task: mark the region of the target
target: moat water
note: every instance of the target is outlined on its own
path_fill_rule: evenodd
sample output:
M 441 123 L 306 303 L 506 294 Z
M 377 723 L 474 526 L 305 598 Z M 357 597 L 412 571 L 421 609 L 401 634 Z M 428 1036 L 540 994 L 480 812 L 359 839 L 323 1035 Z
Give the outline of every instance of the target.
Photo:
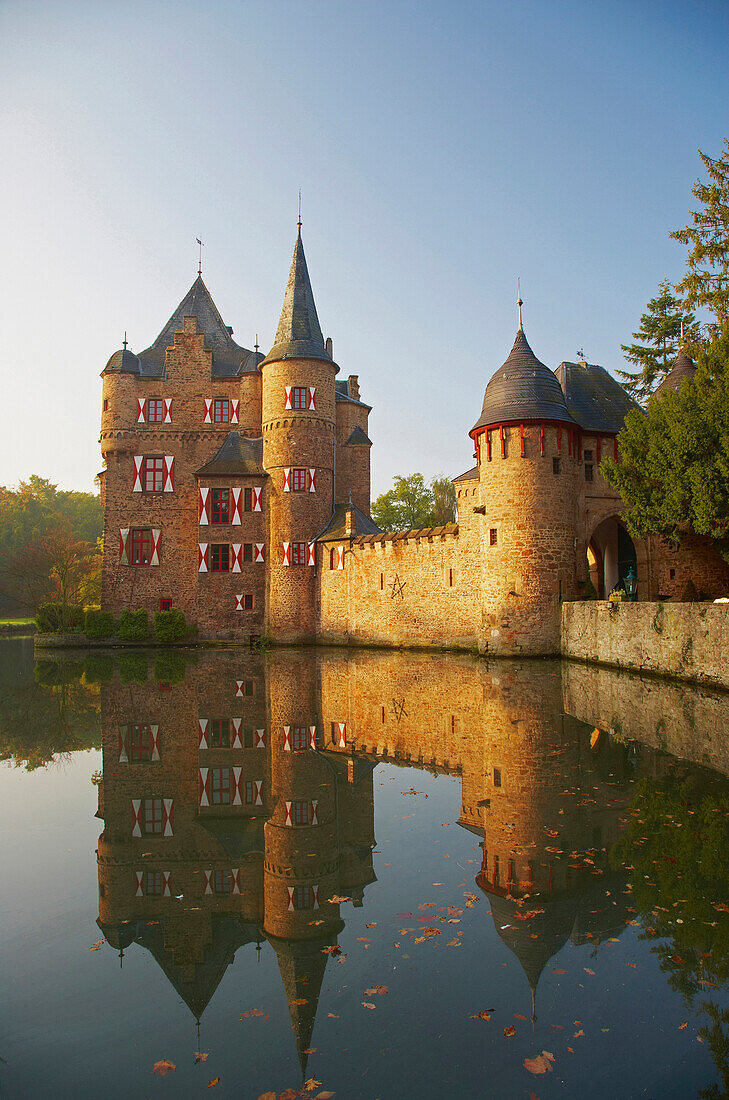
M 156 1097 L 294 1097 L 381 1098 L 721 1097 L 729 1086 L 729 696 L 561 662 L 487 662 L 466 657 L 339 650 L 82 653 L 34 661 L 32 638 L 0 641 L 0 1094 L 1 1098 Z

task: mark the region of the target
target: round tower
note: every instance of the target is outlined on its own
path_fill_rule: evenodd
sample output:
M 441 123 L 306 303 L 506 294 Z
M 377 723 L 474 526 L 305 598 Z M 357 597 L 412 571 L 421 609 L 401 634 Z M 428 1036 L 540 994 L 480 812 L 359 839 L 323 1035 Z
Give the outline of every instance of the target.
M 564 394 L 555 374 L 535 357 L 522 328 L 520 299 L 518 329 L 511 353 L 486 386 L 481 416 L 469 434 L 474 439 L 479 474 L 478 505 L 474 510 L 481 514 L 480 545 L 482 597 L 482 650 L 498 654 L 555 654 L 560 650 L 560 601 L 578 597 L 577 534 L 578 466 L 581 449 L 581 431 L 568 412 Z
M 300 224 L 275 343 L 261 365 L 263 464 L 270 477 L 269 524 L 269 589 L 267 603 L 267 628 L 277 639 L 294 641 L 314 635 L 316 626 L 315 539 L 332 516 L 334 499 L 335 377 L 338 370 L 326 348 L 320 328 L 305 259 Z

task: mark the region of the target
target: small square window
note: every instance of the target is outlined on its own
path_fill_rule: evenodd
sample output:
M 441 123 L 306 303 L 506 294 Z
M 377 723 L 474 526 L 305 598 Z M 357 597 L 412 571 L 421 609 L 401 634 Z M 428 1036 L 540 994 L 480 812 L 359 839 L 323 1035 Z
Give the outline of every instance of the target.
M 494 787 L 499 788 L 502 786 L 502 775 L 501 768 L 494 767 L 493 772 L 493 783 Z
M 148 423 L 161 423 L 164 419 L 164 403 L 162 398 L 148 398 L 146 404 L 146 418 Z
M 553 461 L 553 474 L 558 476 L 561 472 L 561 460 L 559 457 L 555 456 L 552 461 Z
M 210 548 L 210 568 L 211 572 L 229 572 L 229 559 L 230 557 L 228 544 L 212 544 Z
M 593 451 L 590 449 L 584 449 L 584 459 L 586 463 L 593 463 Z
M 299 491 L 305 491 L 306 487 L 306 468 L 296 468 L 292 470 L 291 480 L 292 490 L 296 492 Z
M 493 547 L 497 545 L 498 535 L 498 530 L 495 528 L 491 528 L 489 534 L 489 545 Z
M 172 598 L 161 598 L 159 602 L 159 611 L 168 611 L 172 609 L 173 603 Z
M 305 387 L 293 387 L 291 397 L 292 408 L 301 410 L 306 409 L 307 405 L 307 392 Z
M 230 420 L 230 403 L 228 398 L 218 397 L 214 399 L 214 423 L 228 423 Z
M 228 524 L 230 521 L 230 489 L 213 489 L 211 492 L 211 499 L 210 520 L 211 524 Z

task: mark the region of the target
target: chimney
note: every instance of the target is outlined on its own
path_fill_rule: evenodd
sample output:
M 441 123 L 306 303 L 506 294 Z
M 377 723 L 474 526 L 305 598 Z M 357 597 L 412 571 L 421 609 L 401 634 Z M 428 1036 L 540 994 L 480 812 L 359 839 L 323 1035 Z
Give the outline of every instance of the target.
M 331 338 L 327 336 L 325 344 L 326 351 L 329 357 L 333 359 L 333 342 Z
M 358 381 L 358 375 L 350 375 L 348 379 L 348 392 L 350 397 L 356 400 L 360 400 L 360 391 Z
M 347 507 L 345 518 L 345 537 L 350 538 L 356 536 L 356 514 L 351 499 Z

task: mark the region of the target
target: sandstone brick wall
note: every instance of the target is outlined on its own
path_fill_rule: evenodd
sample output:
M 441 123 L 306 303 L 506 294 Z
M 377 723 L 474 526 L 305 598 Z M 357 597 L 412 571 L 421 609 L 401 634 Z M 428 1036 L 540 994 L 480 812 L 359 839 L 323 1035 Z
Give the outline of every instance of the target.
M 565 603 L 562 608 L 562 652 L 564 656 L 642 671 L 646 671 L 729 687 L 729 604 L 616 603 L 610 611 L 602 601 L 586 601 L 581 603 Z

